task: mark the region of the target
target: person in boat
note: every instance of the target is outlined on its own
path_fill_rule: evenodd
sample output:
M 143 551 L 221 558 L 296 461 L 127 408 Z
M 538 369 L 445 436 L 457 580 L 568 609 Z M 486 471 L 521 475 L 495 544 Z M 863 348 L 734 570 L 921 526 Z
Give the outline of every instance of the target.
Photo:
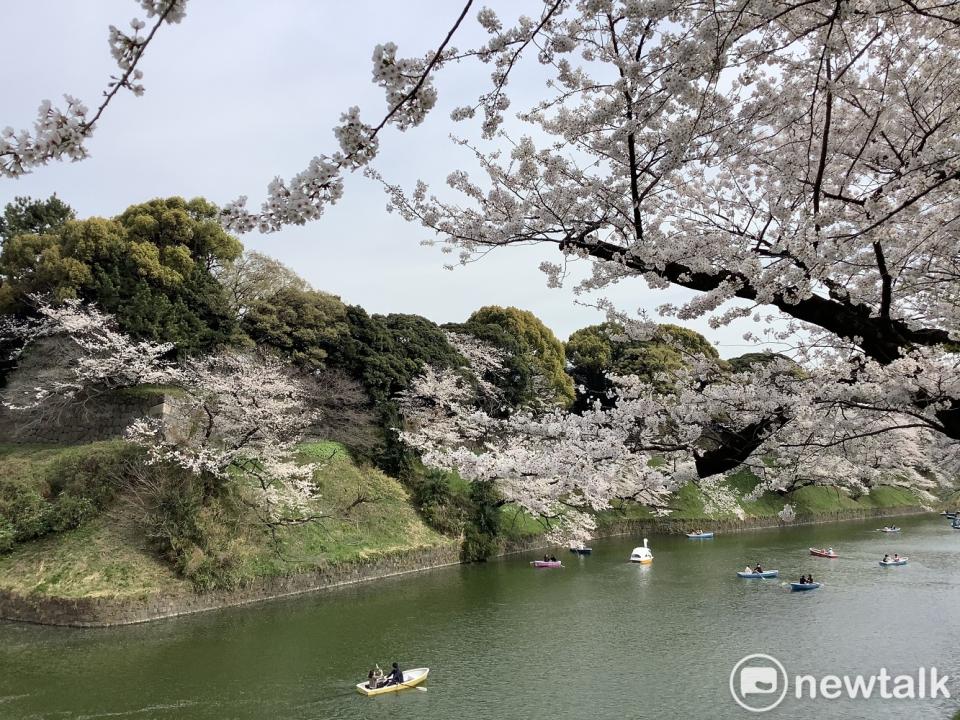
M 834 551 L 832 547 L 829 547 L 826 552 L 828 553 L 826 554 L 833 555 L 834 553 Z
M 368 679 L 367 688 L 371 690 L 377 688 L 377 681 L 375 678 L 375 672 L 372 668 L 368 674 Z
M 543 557 L 543 562 L 549 562 L 550 560 L 550 558 L 546 553 Z
M 753 571 L 749 565 L 747 566 L 746 566 L 744 571 L 746 574 L 750 574 L 754 572 Z
M 761 565 L 758 561 L 755 568 L 754 567 L 754 572 L 759 574 L 764 572 Z
M 883 558 L 883 562 L 885 562 L 885 563 L 890 561 L 890 557 L 889 554 L 885 554 Z
M 372 684 L 371 689 L 374 689 L 382 685 L 383 681 L 383 672 L 379 665 L 375 663 L 375 668 L 371 671 L 372 677 Z
M 392 663 L 392 668 L 391 672 L 387 677 L 384 685 L 387 686 L 399 684 L 403 684 L 404 681 L 403 674 L 399 667 L 397 662 Z
M 555 556 L 551 555 L 549 559 L 550 562 L 558 562 Z
M 900 555 L 895 553 L 894 556 L 894 562 L 898 562 L 900 559 Z
M 806 576 L 802 574 L 798 582 L 800 584 L 807 584 Z
M 806 584 L 811 584 L 809 585 L 815 584 L 813 579 L 812 574 L 807 576 Z

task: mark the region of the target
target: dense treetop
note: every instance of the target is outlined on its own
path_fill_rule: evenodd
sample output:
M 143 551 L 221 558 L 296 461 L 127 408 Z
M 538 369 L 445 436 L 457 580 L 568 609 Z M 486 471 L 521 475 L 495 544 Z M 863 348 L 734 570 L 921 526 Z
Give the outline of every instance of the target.
M 27 234 L 43 234 L 57 229 L 67 221 L 75 217 L 75 211 L 54 194 L 46 200 L 35 200 L 29 197 L 19 196 L 5 206 L 3 214 L 0 218 L 0 242 L 16 236 Z
M 216 221 L 217 207 L 202 199 L 185 200 L 175 196 L 132 206 L 114 219 L 68 220 L 55 226 L 47 225 L 40 234 L 20 234 L 7 238 L 0 254 L 0 313 L 20 313 L 28 311 L 28 295 L 37 294 L 60 300 L 75 298 L 93 302 L 115 316 L 120 327 L 134 337 L 172 341 L 184 353 L 233 341 L 237 327 L 224 290 L 213 274 L 219 267 L 236 259 L 243 249 L 239 242 L 224 231 Z
M 542 396 L 541 389 L 545 389 L 548 397 L 556 404 L 566 406 L 574 401 L 574 381 L 565 373 L 565 361 L 563 345 L 546 325 L 531 312 L 513 307 L 486 306 L 476 310 L 462 325 L 449 325 L 450 329 L 467 333 L 500 349 L 507 353 L 506 367 L 510 372 L 503 378 L 510 384 L 503 389 L 510 404 L 516 406 L 531 402 Z

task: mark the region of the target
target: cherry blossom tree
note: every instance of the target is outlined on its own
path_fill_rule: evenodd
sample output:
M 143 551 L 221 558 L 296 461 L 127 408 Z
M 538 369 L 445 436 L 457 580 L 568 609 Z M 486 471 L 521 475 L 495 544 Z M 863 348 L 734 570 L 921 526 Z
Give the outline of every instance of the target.
M 706 369 L 676 380 L 676 394 L 659 395 L 626 379 L 615 409 L 619 417 L 584 415 L 528 420 L 529 435 L 552 439 L 612 431 L 587 454 L 603 459 L 616 438 L 625 444 L 641 426 L 639 442 L 615 453 L 665 443 L 657 452 L 682 452 L 692 476 L 705 479 L 774 453 L 779 476 L 812 456 L 872 457 L 903 442 L 953 458 L 960 433 L 958 196 L 960 117 L 960 7 L 921 0 L 696 3 L 685 0 L 548 0 L 511 25 L 484 7 L 476 16 L 490 40 L 476 49 L 455 49 L 452 42 L 473 4 L 466 2 L 446 37 L 421 58 L 403 59 L 389 42 L 373 52 L 374 80 L 385 90 L 388 111 L 378 123 L 364 122 L 357 107 L 346 111 L 334 133 L 339 151 L 318 155 L 291 181 L 274 180 L 259 211 L 248 211 L 244 197 L 225 207 L 222 220 L 233 231 L 271 231 L 316 219 L 343 193 L 342 173 L 359 169 L 380 180 L 372 166 L 383 127 L 414 128 L 437 103 L 439 70 L 473 60 L 492 66 L 491 85 L 479 91 L 476 103 L 453 111 L 453 120 L 469 123 L 481 112 L 478 139 L 456 141 L 473 154 L 479 175 L 455 168 L 442 195 L 421 182 L 410 192 L 384 181 L 392 205 L 405 219 L 421 223 L 465 263 L 492 248 L 534 243 L 557 247 L 559 262 L 543 264 L 550 284 L 560 284 L 567 262 L 588 261 L 593 272 L 577 289 L 593 293 L 632 279 L 660 291 L 674 286 L 690 291 L 690 301 L 659 306 L 659 314 L 684 320 L 707 316 L 714 327 L 751 316 L 762 328 L 750 337 L 787 344 L 806 371 L 802 377 L 760 366 L 715 383 Z M 82 157 L 80 112 L 52 113 L 43 109 L 36 140 L 4 141 L 5 174 L 58 157 Z M 549 78 L 543 95 L 517 109 L 508 94 L 510 74 L 529 57 Z M 578 489 L 549 494 L 558 483 L 542 465 L 517 459 L 515 471 L 477 470 L 476 476 L 538 476 L 543 496 L 562 502 Z M 526 134 L 504 120 L 512 107 Z M 451 387 L 439 374 L 428 385 Z
M 546 94 L 517 114 L 531 133 L 514 137 L 501 127 L 503 98 L 486 104 L 480 142 L 461 141 L 474 151 L 481 178 L 456 169 L 447 180 L 458 201 L 432 194 L 424 183 L 410 193 L 388 184 L 391 202 L 404 216 L 431 229 L 466 262 L 493 247 L 535 243 L 556 246 L 564 261 L 591 261 L 593 274 L 577 289 L 592 292 L 633 278 L 656 290 L 678 286 L 693 291 L 691 301 L 659 306 L 660 315 L 689 319 L 707 316 L 715 327 L 745 316 L 770 325 L 754 338 L 789 343 L 810 376 L 786 396 L 771 385 L 764 408 L 753 408 L 738 418 L 718 404 L 707 415 L 731 417 L 721 439 L 730 451 L 696 467 L 701 478 L 735 467 L 796 426 L 837 429 L 832 420 L 852 417 L 869 426 L 852 435 L 915 428 L 960 441 L 960 390 L 958 380 L 958 206 L 960 98 L 957 63 L 960 8 L 891 0 L 878 3 L 756 3 L 620 2 L 563 3 L 534 30 L 537 59 L 551 76 Z M 487 10 L 481 20 L 496 41 L 522 37 L 532 20 L 507 29 Z M 491 52 L 500 91 L 518 49 L 512 45 Z M 561 283 L 562 263 L 544 265 L 550 283 Z M 770 382 L 770 375 L 758 370 L 747 385 Z
M 206 357 L 186 359 L 178 368 L 177 384 L 184 394 L 175 401 L 174 418 L 143 418 L 133 423 L 125 432 L 128 439 L 146 448 L 149 463 L 172 463 L 221 485 L 239 480 L 251 485 L 258 507 L 264 511 L 263 519 L 271 523 L 301 522 L 313 516 L 312 502 L 318 494 L 313 478 L 317 465 L 295 461 L 296 445 L 303 440 L 303 432 L 316 418 L 316 412 L 309 408 L 302 384 L 292 378 L 281 361 L 266 355 L 227 352 Z
M 933 491 L 950 486 L 956 466 L 956 448 L 947 448 L 939 434 L 907 417 L 878 416 L 845 407 L 828 412 L 811 401 L 810 378 L 783 360 L 764 364 L 760 369 L 734 373 L 703 359 L 688 370 L 674 370 L 652 384 L 633 376 L 611 378 L 616 391 L 612 408 L 598 402 L 581 414 L 555 409 L 545 412 L 522 410 L 511 415 L 483 411 L 474 378 L 461 369 L 426 369 L 400 401 L 408 424 L 401 438 L 424 453 L 426 463 L 457 470 L 470 481 L 494 483 L 504 498 L 551 522 L 558 537 L 584 539 L 595 527 L 595 512 L 610 508 L 614 500 L 632 500 L 669 513 L 669 494 L 688 482 L 698 481 L 708 512 L 743 515 L 740 501 L 754 499 L 768 490 L 785 492 L 805 484 L 830 484 L 858 496 L 881 484 L 900 484 L 933 501 Z M 748 496 L 737 496 L 712 467 L 727 460 L 733 444 L 726 436 L 763 433 L 762 442 L 735 463 L 752 469 L 759 481 Z M 791 414 L 790 422 L 778 422 L 775 432 L 764 432 L 771 416 Z M 487 367 L 496 358 L 485 356 Z
M 74 402 L 116 389 L 150 383 L 175 385 L 172 411 L 161 417 L 145 417 L 133 422 L 126 432 L 127 439 L 145 447 L 148 463 L 175 465 L 203 478 L 212 488 L 238 482 L 266 523 L 276 525 L 305 522 L 317 517 L 313 503 L 318 494 L 312 479 L 318 464 L 297 462 L 295 455 L 305 429 L 318 419 L 304 385 L 276 357 L 251 353 L 225 352 L 205 357 L 185 359 L 175 365 L 164 360 L 173 344 L 135 341 L 116 329 L 113 317 L 75 299 L 54 306 L 35 298 L 39 319 L 26 321 L 4 318 L 0 331 L 3 341 L 14 341 L 21 354 L 47 339 L 55 339 L 71 347 L 65 379 L 52 380 L 21 397 L 4 397 L 4 405 L 13 410 L 26 410 L 54 402 Z
M 55 306 L 36 296 L 29 298 L 36 309 L 36 316 L 25 320 L 10 316 L 0 317 L 0 343 L 11 347 L 15 359 L 32 347 L 43 344 L 45 340 L 53 340 L 38 351 L 56 353 L 58 366 L 52 376 L 43 378 L 43 384 L 33 387 L 7 389 L 2 404 L 14 410 L 27 410 L 51 403 L 64 404 L 120 388 L 144 384 L 161 384 L 172 381 L 177 375 L 177 370 L 163 358 L 173 349 L 172 343 L 138 342 L 118 330 L 112 316 L 78 300 L 66 300 Z

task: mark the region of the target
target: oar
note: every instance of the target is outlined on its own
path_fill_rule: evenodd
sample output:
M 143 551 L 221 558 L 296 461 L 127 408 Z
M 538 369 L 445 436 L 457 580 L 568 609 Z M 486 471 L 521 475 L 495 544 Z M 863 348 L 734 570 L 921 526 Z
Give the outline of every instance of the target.
M 419 686 L 410 685 L 406 683 L 396 683 L 409 689 L 413 689 L 424 692 L 427 692 L 427 688 Z

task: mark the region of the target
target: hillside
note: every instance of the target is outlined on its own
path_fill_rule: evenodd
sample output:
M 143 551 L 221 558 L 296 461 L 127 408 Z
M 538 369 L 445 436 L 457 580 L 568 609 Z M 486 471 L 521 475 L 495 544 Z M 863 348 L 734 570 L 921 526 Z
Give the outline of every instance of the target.
M 250 517 L 223 518 L 222 529 L 229 536 L 217 557 L 222 568 L 220 586 L 239 587 L 264 578 L 286 576 L 405 551 L 449 545 L 455 542 L 430 529 L 417 515 L 404 488 L 397 481 L 372 468 L 359 466 L 339 443 L 316 442 L 301 447 L 304 459 L 321 459 L 323 464 L 316 477 L 324 499 L 319 511 L 352 502 L 359 488 L 369 500 L 354 506 L 343 519 L 332 519 L 278 530 L 276 541 Z M 180 573 L 161 555 L 135 519 L 135 508 L 121 493 L 99 515 L 77 527 L 19 544 L 12 552 L 0 555 L 0 588 L 23 594 L 63 597 L 140 597 L 151 593 L 187 591 L 209 579 L 199 569 L 200 558 L 189 559 Z M 50 484 L 56 485 L 59 474 L 75 457 L 100 466 L 125 450 L 122 443 L 96 443 L 68 448 L 0 446 L 0 487 L 7 498 L 13 485 L 30 485 L 39 492 L 49 492 Z

